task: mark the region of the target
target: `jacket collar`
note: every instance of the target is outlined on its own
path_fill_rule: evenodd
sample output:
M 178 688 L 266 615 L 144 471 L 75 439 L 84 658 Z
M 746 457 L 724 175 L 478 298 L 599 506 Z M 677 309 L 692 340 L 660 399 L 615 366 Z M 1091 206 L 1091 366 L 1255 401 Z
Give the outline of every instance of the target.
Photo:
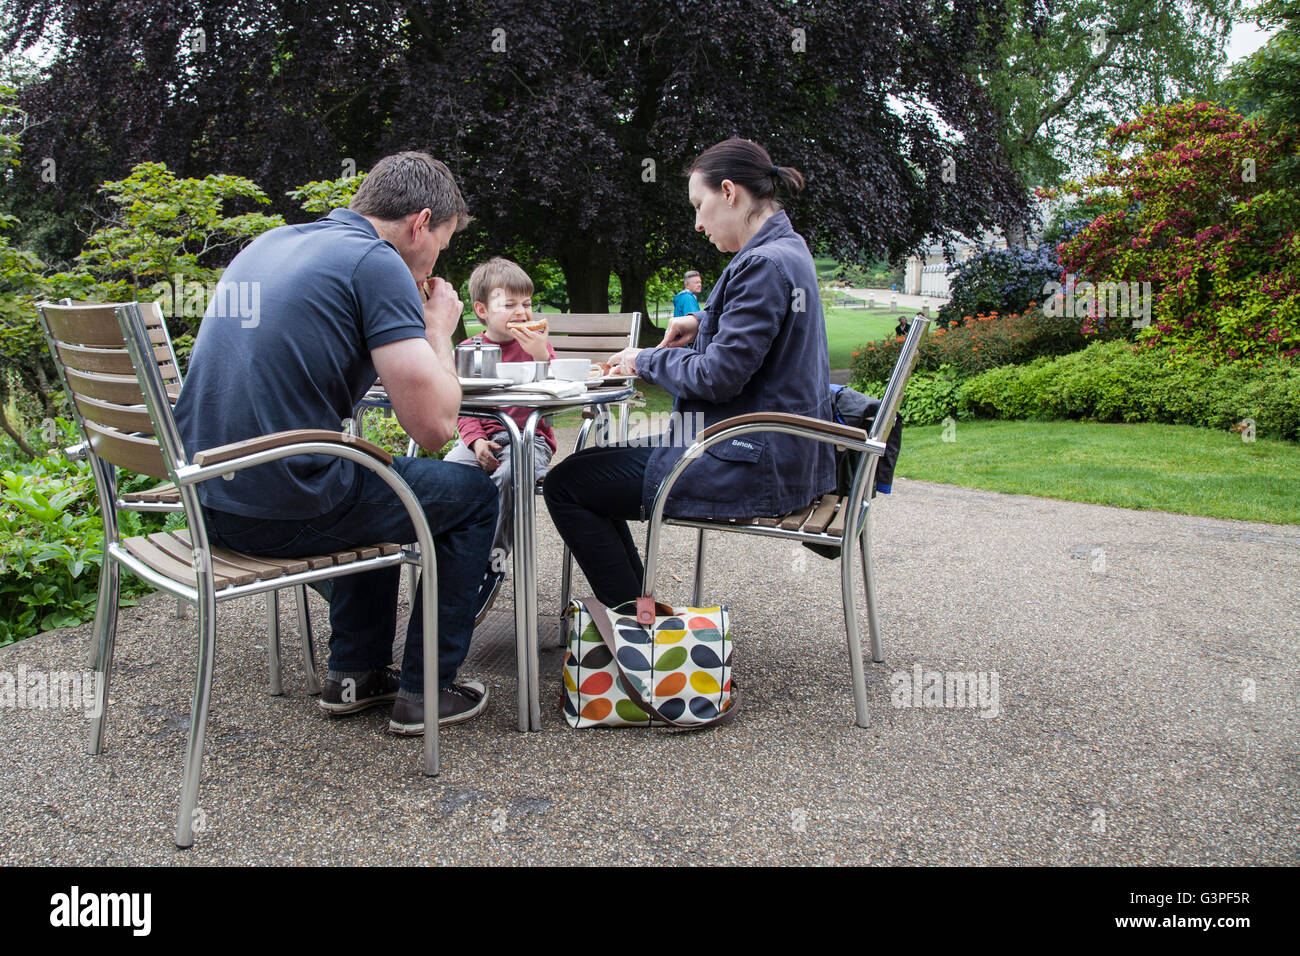
M 784 210 L 779 210 L 768 219 L 736 255 L 738 256 L 753 248 L 778 238 L 788 235 L 793 235 L 794 231 L 787 214 Z

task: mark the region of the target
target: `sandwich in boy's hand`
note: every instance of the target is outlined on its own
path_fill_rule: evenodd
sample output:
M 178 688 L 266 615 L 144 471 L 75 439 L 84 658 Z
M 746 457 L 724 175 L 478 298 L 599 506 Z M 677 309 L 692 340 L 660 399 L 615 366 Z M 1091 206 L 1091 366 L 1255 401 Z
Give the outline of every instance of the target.
M 516 329 L 525 330 L 536 333 L 540 333 L 546 331 L 547 327 L 547 321 L 545 317 L 539 316 L 534 317 L 530 314 L 526 314 L 522 320 L 511 320 L 506 323 L 506 329 Z

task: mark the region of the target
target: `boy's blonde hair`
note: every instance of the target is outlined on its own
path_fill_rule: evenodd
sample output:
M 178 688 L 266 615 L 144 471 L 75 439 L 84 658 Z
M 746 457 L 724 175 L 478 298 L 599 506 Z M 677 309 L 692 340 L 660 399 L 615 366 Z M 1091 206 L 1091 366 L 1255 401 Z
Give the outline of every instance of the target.
M 516 262 L 500 257 L 495 257 L 476 267 L 469 280 L 469 295 L 472 303 L 481 303 L 488 307 L 490 294 L 497 289 L 513 294 L 531 296 L 534 290 L 534 284 L 528 275 Z

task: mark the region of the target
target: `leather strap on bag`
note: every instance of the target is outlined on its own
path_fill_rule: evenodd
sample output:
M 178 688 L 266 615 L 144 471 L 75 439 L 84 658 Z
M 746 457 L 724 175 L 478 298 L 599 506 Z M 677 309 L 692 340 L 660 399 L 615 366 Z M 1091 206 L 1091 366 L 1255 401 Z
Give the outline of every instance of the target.
M 606 606 L 591 596 L 580 601 L 585 607 L 604 643 L 610 652 L 622 678 L 625 691 L 634 704 L 644 712 L 672 726 L 687 729 L 698 729 L 720 723 L 731 718 L 738 707 L 738 694 L 733 680 L 730 705 L 714 719 L 702 722 L 688 723 L 666 717 L 639 694 L 618 660 L 618 650 Z M 672 607 L 655 601 L 647 597 L 640 597 L 636 602 L 638 624 L 651 630 L 656 615 L 671 616 L 676 612 Z M 649 623 L 642 623 L 642 613 L 649 613 Z

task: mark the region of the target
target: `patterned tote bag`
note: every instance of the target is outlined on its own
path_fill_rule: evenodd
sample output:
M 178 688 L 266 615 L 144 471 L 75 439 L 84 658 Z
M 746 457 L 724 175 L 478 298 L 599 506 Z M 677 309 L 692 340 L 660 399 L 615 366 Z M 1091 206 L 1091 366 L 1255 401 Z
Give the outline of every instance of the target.
M 696 729 L 727 719 L 735 712 L 738 701 L 731 668 L 732 645 L 727 607 L 675 608 L 643 598 L 610 609 L 590 598 L 572 602 L 566 610 L 569 636 L 564 665 L 562 702 L 566 720 L 573 728 L 604 727 L 668 727 Z

